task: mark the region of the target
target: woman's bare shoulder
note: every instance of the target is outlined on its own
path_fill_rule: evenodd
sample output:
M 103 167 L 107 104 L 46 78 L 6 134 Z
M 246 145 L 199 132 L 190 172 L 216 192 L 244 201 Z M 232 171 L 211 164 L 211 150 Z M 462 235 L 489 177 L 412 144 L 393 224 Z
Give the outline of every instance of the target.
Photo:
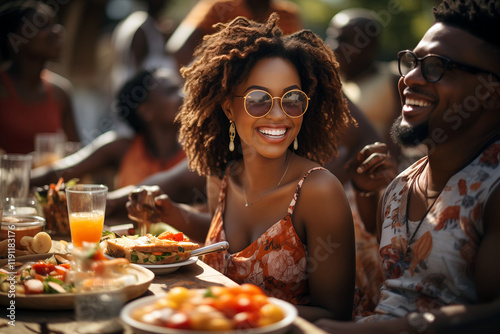
M 343 217 L 347 218 L 352 217 L 349 204 L 342 184 L 336 176 L 326 169 L 319 169 L 313 171 L 308 175 L 301 188 L 300 197 L 297 203 L 297 210 L 298 215 L 303 222 L 323 222 L 327 219 L 335 217 L 339 218 Z
M 336 195 L 339 191 L 344 194 L 344 190 L 342 185 L 338 178 L 327 169 L 312 161 L 305 158 L 300 158 L 299 162 L 303 177 L 308 173 L 307 177 L 304 183 L 303 183 L 301 192 L 309 197 L 309 195 L 316 197 L 330 194 L 331 195 Z

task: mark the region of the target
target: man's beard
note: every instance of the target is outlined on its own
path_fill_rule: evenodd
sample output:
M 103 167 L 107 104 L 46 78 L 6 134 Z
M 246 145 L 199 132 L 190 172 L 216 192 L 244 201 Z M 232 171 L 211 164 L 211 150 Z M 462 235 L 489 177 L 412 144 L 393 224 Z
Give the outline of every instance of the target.
M 426 139 L 429 133 L 428 122 L 426 121 L 413 127 L 401 125 L 402 117 L 403 116 L 399 116 L 392 125 L 390 133 L 393 141 L 400 146 L 409 148 L 410 147 L 416 147 Z

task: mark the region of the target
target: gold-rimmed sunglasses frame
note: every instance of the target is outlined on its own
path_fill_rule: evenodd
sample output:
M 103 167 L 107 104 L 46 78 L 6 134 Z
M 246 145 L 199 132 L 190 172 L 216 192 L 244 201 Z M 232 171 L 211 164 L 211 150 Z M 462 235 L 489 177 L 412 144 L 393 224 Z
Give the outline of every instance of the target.
M 249 92 L 246 95 L 242 96 L 233 96 L 239 98 L 244 98 L 244 107 L 245 111 L 250 117 L 255 118 L 260 118 L 264 117 L 269 114 L 269 113 L 272 109 L 274 105 L 274 100 L 276 99 L 280 99 L 280 106 L 282 110 L 285 114 L 286 115 L 291 118 L 298 118 L 303 116 L 308 109 L 308 107 L 310 99 L 306 93 L 298 89 L 289 90 L 282 95 L 282 97 L 273 97 L 269 92 L 262 90 L 257 89 Z M 258 92 L 262 92 L 266 94 L 271 97 L 271 102 L 272 100 L 271 106 L 267 112 L 264 115 L 260 116 L 255 116 L 250 113 L 247 109 L 246 102 L 247 97 L 252 93 L 257 91 Z M 284 96 L 291 92 L 295 92 L 294 91 L 300 92 L 304 94 L 306 96 L 307 102 L 306 107 L 302 114 L 297 116 L 292 116 L 287 113 L 284 109 L 282 104 L 282 100 Z

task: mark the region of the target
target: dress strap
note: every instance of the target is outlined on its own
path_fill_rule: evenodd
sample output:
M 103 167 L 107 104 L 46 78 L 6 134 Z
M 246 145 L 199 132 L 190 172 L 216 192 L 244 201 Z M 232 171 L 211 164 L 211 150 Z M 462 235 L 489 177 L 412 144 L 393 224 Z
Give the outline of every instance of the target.
M 53 101 L 55 100 L 54 89 L 52 83 L 47 79 L 50 75 L 50 72 L 46 71 L 48 70 L 43 70 L 41 74 L 41 78 L 44 89 L 46 93 L 46 101 Z
M 220 206 L 221 212 L 224 212 L 225 210 L 225 202 L 227 183 L 228 177 L 231 166 L 229 165 L 226 169 L 226 170 L 221 180 L 221 183 L 219 195 L 218 202 Z
M 0 72 L 0 78 L 6 87 L 8 94 L 13 98 L 17 100 L 19 100 L 18 96 L 16 91 L 12 80 L 8 74 L 7 72 Z
M 302 186 L 307 177 L 313 172 L 316 171 L 320 170 L 324 170 L 329 172 L 327 168 L 321 167 L 315 167 L 313 168 L 312 168 L 308 171 L 306 173 L 299 181 L 297 185 L 296 190 L 288 208 L 288 214 L 291 216 L 293 214 L 295 207 L 296 203 L 298 200 Z

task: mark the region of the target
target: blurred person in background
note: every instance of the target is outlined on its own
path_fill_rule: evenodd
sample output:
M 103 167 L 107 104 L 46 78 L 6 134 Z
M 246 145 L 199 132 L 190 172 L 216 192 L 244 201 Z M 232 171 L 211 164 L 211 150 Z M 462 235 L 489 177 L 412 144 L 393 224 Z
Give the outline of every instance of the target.
M 164 47 L 166 40 L 163 21 L 163 13 L 170 1 L 168 0 L 149 0 L 139 2 L 147 7 L 147 11 L 139 10 L 133 12 L 116 26 L 113 32 L 111 40 L 111 46 L 114 57 L 112 64 L 111 75 L 111 88 L 113 95 L 129 79 L 141 69 L 150 69 L 162 67 L 176 73 L 178 68 L 174 57 L 166 54 Z
M 365 129 L 374 128 L 384 147 L 389 147 L 395 159 L 388 158 L 386 163 L 395 167 L 399 151 L 390 138 L 390 129 L 400 110 L 400 105 L 397 84 L 399 77 L 391 68 L 394 64 L 376 61 L 379 50 L 379 42 L 382 26 L 377 20 L 374 12 L 361 8 L 351 8 L 340 11 L 333 17 L 327 30 L 327 37 L 325 41 L 334 51 L 339 63 L 339 69 L 343 85 L 343 92 L 356 107 L 371 127 L 365 126 Z M 352 211 L 355 230 L 356 252 L 356 285 L 353 318 L 358 318 L 370 313 L 378 302 L 380 287 L 383 281 L 382 273 L 379 267 L 380 257 L 378 253 L 378 244 L 375 234 L 375 226 L 371 223 L 374 219 L 364 219 L 366 214 L 364 205 L 357 206 L 360 200 L 362 204 L 365 197 L 376 196 L 376 192 L 361 192 L 356 189 L 345 169 L 342 174 L 345 181 L 344 185 Z M 369 132 L 365 131 L 347 132 L 342 139 L 348 143 L 353 140 L 360 142 L 369 137 Z M 357 159 L 357 151 L 352 150 L 345 157 L 353 160 L 343 161 L 347 168 Z M 395 176 L 395 170 L 387 179 L 386 186 Z
M 397 70 L 397 65 L 393 62 L 376 61 L 380 50 L 380 41 L 383 25 L 378 21 L 376 12 L 361 8 L 350 8 L 341 11 L 332 18 L 328 28 L 326 42 L 334 51 L 339 62 L 344 93 L 366 116 L 373 125 L 382 139 L 389 147 L 394 157 L 398 157 L 399 149 L 392 141 L 390 137 L 390 129 L 395 119 L 399 116 L 400 108 L 399 95 L 397 89 L 397 84 L 399 77 Z
M 80 178 L 87 174 L 96 175 L 105 167 L 111 167 L 115 172 L 114 184 L 108 185 L 110 189 L 117 189 L 116 193 L 112 191 L 108 194 L 108 201 L 107 214 L 111 214 L 114 208 L 121 205 L 121 209 L 125 211 L 125 205 L 128 194 L 136 185 L 149 183 L 143 183 L 147 178 L 156 173 L 180 167 L 186 161 L 186 156 L 177 138 L 178 132 L 178 125 L 173 122 L 182 102 L 180 77 L 164 69 L 149 70 L 141 70 L 122 87 L 113 103 L 115 111 L 120 119 L 124 119 L 134 131 L 133 137 L 123 136 L 114 131 L 109 131 L 96 138 L 89 144 L 77 152 L 48 166 L 33 169 L 31 175 L 31 183 L 34 187 L 57 182 L 58 178 L 63 176 L 66 181 L 72 178 Z M 188 201 L 192 199 L 191 195 L 182 190 L 171 190 L 174 185 L 170 185 L 172 197 L 179 201 Z M 196 173 L 190 172 L 186 177 L 192 176 L 198 180 Z M 196 187 L 187 180 L 186 187 Z M 200 189 L 203 189 L 204 179 L 200 177 L 201 183 Z
M 280 18 L 278 23 L 284 34 L 290 34 L 302 29 L 303 25 L 300 17 L 298 8 L 293 2 L 285 0 L 200 0 L 187 15 L 177 28 L 169 39 L 166 45 L 166 49 L 168 53 L 174 55 L 179 65 L 182 66 L 189 64 L 192 59 L 194 50 L 201 41 L 204 35 L 215 32 L 213 25 L 217 23 L 225 23 L 239 16 L 242 16 L 258 22 L 263 22 L 268 18 L 271 13 L 276 12 Z
M 68 80 L 46 69 L 47 62 L 57 60 L 61 53 L 64 41 L 64 29 L 57 21 L 57 17 L 52 7 L 37 1 L 26 0 L 24 1 L 11 1 L 0 5 L 0 60 L 3 65 L 0 75 L 0 148 L 9 153 L 17 153 L 26 154 L 34 151 L 35 137 L 36 133 L 64 132 L 67 140 L 74 142 L 79 141 L 74 119 L 71 97 L 71 85 Z

